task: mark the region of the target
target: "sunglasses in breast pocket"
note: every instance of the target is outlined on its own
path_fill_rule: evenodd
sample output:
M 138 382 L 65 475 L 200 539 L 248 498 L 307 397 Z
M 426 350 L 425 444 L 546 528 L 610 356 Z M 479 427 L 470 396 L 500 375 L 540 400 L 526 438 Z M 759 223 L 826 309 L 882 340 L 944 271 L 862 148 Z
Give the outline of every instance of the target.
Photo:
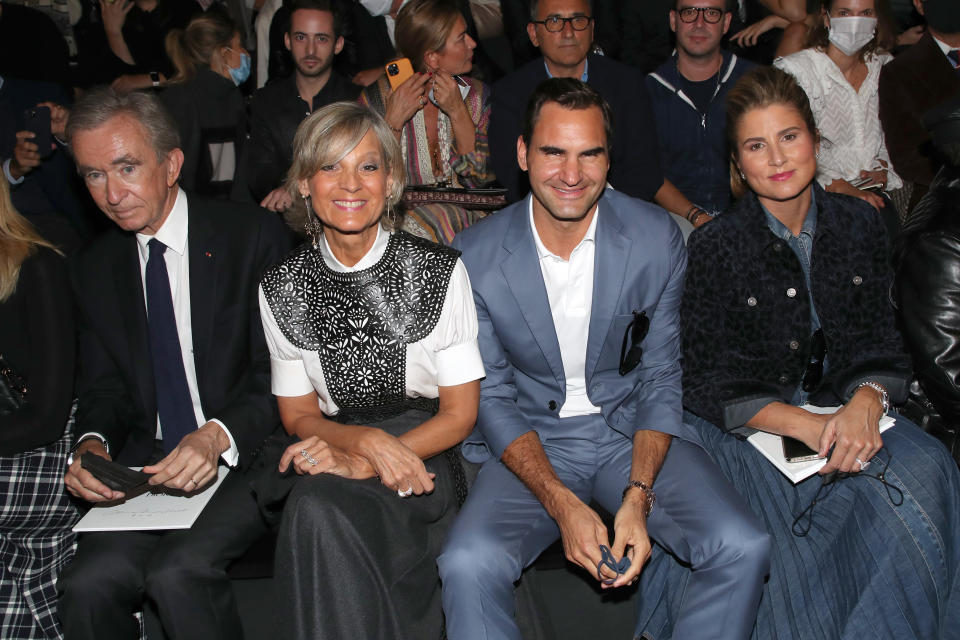
M 641 345 L 649 330 L 650 321 L 645 311 L 640 312 L 632 310 L 633 318 L 628 325 L 623 337 L 620 356 L 619 375 L 625 376 L 639 366 L 642 360 L 643 350 Z

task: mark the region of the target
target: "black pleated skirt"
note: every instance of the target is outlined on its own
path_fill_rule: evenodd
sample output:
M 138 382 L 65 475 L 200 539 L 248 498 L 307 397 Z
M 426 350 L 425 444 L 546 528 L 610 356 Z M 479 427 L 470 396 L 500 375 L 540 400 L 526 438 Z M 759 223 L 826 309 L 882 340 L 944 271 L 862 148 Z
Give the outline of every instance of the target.
M 300 477 L 293 482 L 282 516 L 276 553 L 274 582 L 282 609 L 277 637 L 302 639 L 429 640 L 441 637 L 442 623 L 439 579 L 435 562 L 457 509 L 457 477 L 447 455 L 442 454 L 425 461 L 426 469 L 435 474 L 435 490 L 429 495 L 400 498 L 395 490 L 383 486 L 378 479 L 350 480 L 327 474 Z M 431 413 L 412 409 L 398 416 L 370 424 L 397 436 L 427 420 Z

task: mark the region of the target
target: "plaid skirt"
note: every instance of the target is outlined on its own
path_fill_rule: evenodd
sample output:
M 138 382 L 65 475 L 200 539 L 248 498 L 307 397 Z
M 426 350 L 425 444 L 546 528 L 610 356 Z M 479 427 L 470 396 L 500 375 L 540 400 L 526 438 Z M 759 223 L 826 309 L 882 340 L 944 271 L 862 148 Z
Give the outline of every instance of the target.
M 0 456 L 0 498 L 3 502 L 0 512 L 0 638 L 33 639 L 62 638 L 56 611 L 56 581 L 61 571 L 74 556 L 76 535 L 70 530 L 80 516 L 64 487 L 63 478 L 72 441 L 72 424 L 68 424 L 64 435 L 56 442 L 36 449 L 9 456 Z

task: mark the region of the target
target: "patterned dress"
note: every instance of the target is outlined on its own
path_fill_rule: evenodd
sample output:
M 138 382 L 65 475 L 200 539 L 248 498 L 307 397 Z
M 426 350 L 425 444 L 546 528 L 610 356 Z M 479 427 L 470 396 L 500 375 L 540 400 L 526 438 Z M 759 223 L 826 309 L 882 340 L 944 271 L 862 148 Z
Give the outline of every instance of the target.
M 424 111 L 420 110 L 404 126 L 400 142 L 404 157 L 408 185 L 436 185 L 444 181 L 450 187 L 478 188 L 490 184 L 495 179 L 489 163 L 488 131 L 490 111 L 490 90 L 485 84 L 471 78 L 463 78 L 466 84 L 461 90 L 469 113 L 476 126 L 476 139 L 474 152 L 459 155 L 456 151 L 450 119 L 439 110 L 437 139 L 441 154 L 439 172 L 434 169 L 427 139 Z M 483 216 L 482 212 L 464 209 L 453 205 L 439 204 L 427 204 L 408 210 L 404 226 L 406 231 L 431 240 L 448 244 L 454 235 Z M 385 74 L 375 83 L 364 90 L 359 99 L 360 103 L 370 107 L 382 115 L 386 112 L 386 99 L 392 91 Z

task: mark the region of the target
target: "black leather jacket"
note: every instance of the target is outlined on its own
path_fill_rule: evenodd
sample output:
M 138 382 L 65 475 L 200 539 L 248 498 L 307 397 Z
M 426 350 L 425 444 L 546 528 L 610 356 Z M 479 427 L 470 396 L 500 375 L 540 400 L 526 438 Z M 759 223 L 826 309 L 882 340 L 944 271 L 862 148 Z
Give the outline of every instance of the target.
M 895 254 L 896 272 L 892 297 L 898 309 L 902 332 L 921 386 L 949 427 L 960 425 L 960 168 L 945 167 L 938 175 L 930 189 L 918 205 L 904 230 Z

